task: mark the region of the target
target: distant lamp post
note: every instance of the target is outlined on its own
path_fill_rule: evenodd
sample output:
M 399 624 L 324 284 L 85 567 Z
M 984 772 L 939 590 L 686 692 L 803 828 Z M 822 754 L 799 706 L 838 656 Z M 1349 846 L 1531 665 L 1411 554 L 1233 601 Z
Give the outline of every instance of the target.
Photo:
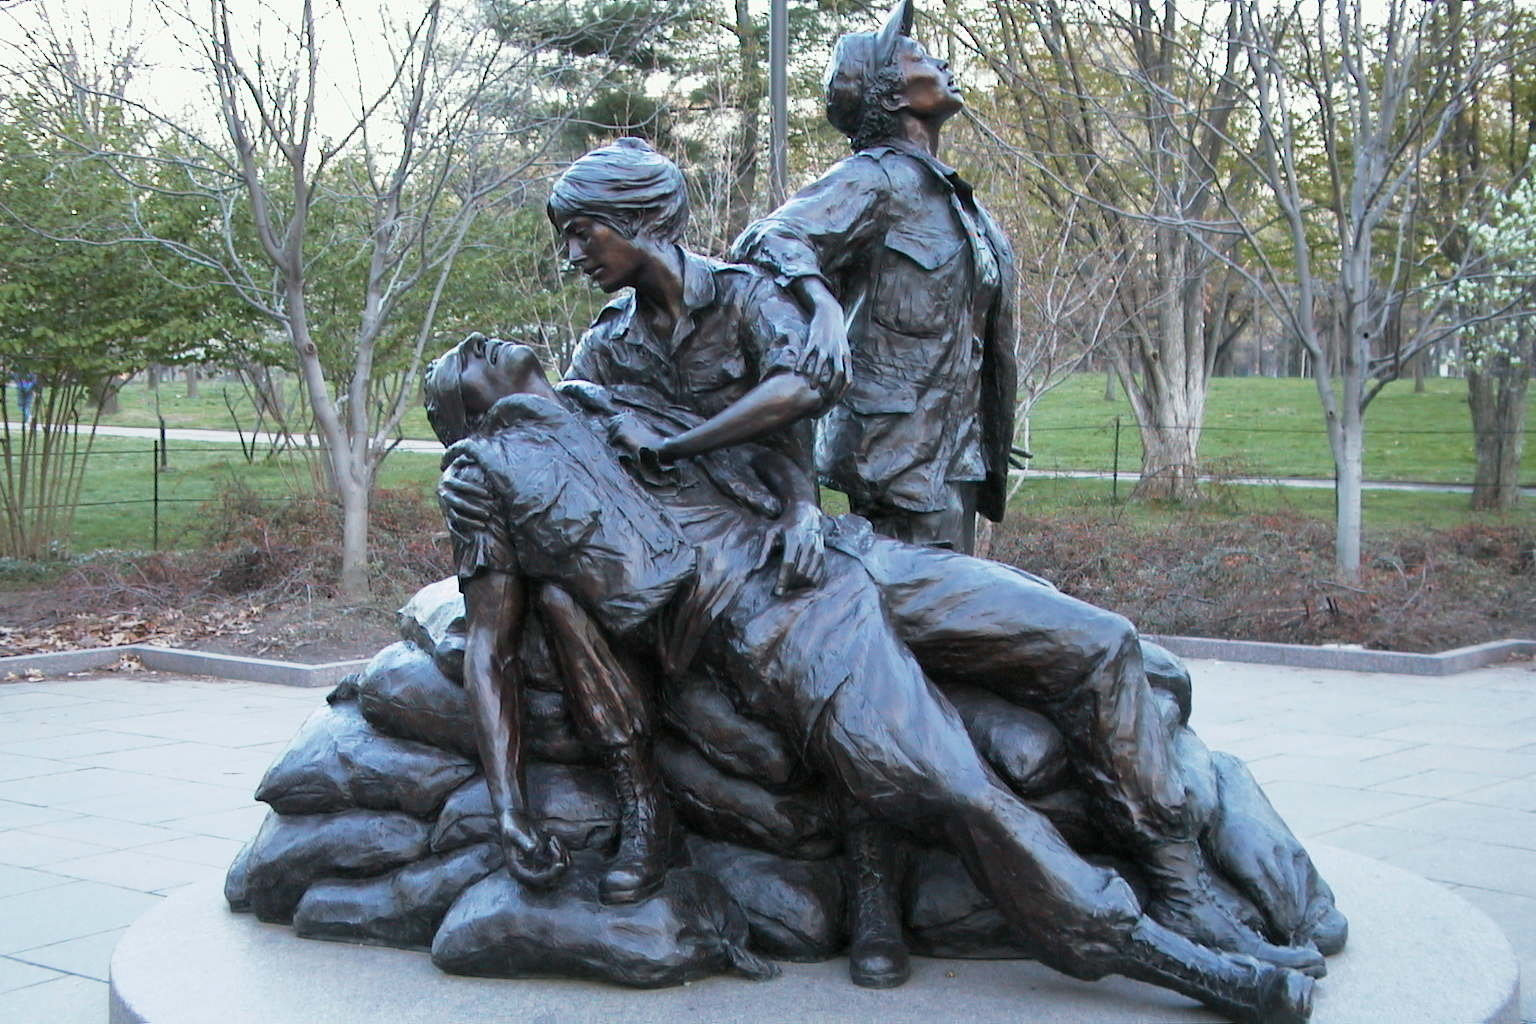
M 771 126 L 770 131 L 770 205 L 775 208 L 785 201 L 787 194 L 787 63 L 788 29 L 787 0 L 771 0 L 769 41 Z

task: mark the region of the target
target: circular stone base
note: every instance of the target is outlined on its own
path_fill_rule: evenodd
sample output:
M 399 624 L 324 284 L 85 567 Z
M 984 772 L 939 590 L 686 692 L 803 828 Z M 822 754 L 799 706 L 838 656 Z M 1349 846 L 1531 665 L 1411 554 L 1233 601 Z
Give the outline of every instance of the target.
M 218 887 L 208 884 L 178 893 L 134 923 L 117 946 L 111 965 L 111 1024 L 373 1024 L 475 1024 L 514 1021 L 542 1024 L 588 1021 L 670 1024 L 677 1021 L 914 1022 L 929 1024 L 1026 1019 L 1035 1024 L 1165 1024 L 1219 1019 L 1178 995 L 1122 978 L 1080 983 L 1032 962 L 916 959 L 911 982 L 896 990 L 870 991 L 850 985 L 843 960 L 814 965 L 785 965 L 784 977 L 763 983 L 722 976 L 671 989 L 639 991 L 586 982 L 460 978 L 437 972 L 425 953 L 313 941 L 227 910 Z M 1485 915 L 1443 888 L 1385 864 L 1327 847 L 1315 847 L 1313 855 L 1351 922 L 1350 942 L 1318 985 L 1313 1024 L 1518 1024 L 1518 967 L 1508 941 Z

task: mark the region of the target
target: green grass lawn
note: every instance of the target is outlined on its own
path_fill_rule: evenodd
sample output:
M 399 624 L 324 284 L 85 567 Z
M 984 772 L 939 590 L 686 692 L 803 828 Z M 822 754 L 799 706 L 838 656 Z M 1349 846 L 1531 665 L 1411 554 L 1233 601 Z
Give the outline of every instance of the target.
M 1333 469 L 1315 385 L 1310 379 L 1216 378 L 1211 383 L 1200 451 L 1207 472 L 1235 476 L 1332 478 Z M 1470 483 L 1475 464 L 1464 380 L 1430 379 L 1423 394 L 1415 394 L 1411 381 L 1394 382 L 1371 404 L 1366 413 L 1366 477 L 1371 480 Z M 1040 400 L 1031 419 L 1030 449 L 1036 456 L 1033 468 L 1044 471 L 1109 469 L 1113 462 L 1114 420 L 1121 417 L 1120 467 L 1129 473 L 1139 469 L 1141 448 L 1134 417 L 1123 395 L 1111 403 L 1103 398 L 1103 375 L 1077 376 Z M 1527 445 L 1523 463 L 1525 481 L 1536 484 L 1536 445 Z M 1527 418 L 1536 427 L 1536 413 Z M 1529 401 L 1536 408 L 1535 390 Z
M 149 388 L 145 377 L 140 375 L 123 386 L 119 393 L 119 412 L 101 417 L 102 425 L 156 427 L 162 416 L 167 427 L 252 431 L 257 426 L 254 408 L 239 381 L 218 378 L 198 381 L 197 395 L 188 397 L 186 383 L 182 378 L 162 382 L 158 388 Z M 413 401 L 401 425 L 401 436 L 408 438 L 432 439 L 432 434 L 419 401 Z M 290 376 L 285 382 L 285 394 L 291 397 L 298 392 Z
M 1221 475 L 1331 477 L 1333 470 L 1314 383 L 1306 378 L 1215 378 L 1211 384 L 1201 446 L 1206 471 Z M 1475 461 L 1463 380 L 1430 379 L 1423 394 L 1415 394 L 1410 381 L 1393 382 L 1367 410 L 1366 477 L 1371 480 L 1470 483 Z M 1127 400 L 1105 401 L 1102 374 L 1079 375 L 1041 399 L 1031 418 L 1029 447 L 1037 456 L 1032 468 L 1048 472 L 1067 470 L 1109 471 L 1114 464 L 1114 421 L 1121 418 L 1119 466 L 1133 473 L 1140 465 L 1140 440 Z M 161 415 L 168 426 L 251 430 L 256 420 L 238 382 L 217 380 L 200 381 L 198 396 L 187 398 L 184 380 L 168 381 L 152 392 L 141 377 L 122 388 L 120 412 L 101 421 L 108 425 L 156 426 Z M 403 437 L 428 439 L 432 436 L 420 406 L 413 406 L 400 427 Z M 1528 481 L 1536 483 L 1536 444 L 1527 445 L 1523 463 Z M 235 414 L 225 405 L 226 394 Z M 1529 400 L 1536 407 L 1535 390 Z
M 1208 469 L 1226 475 L 1330 477 L 1332 469 L 1312 381 L 1295 379 L 1223 378 L 1212 382 L 1202 449 Z M 1053 470 L 1106 470 L 1112 465 L 1113 418 L 1122 417 L 1120 467 L 1130 473 L 1139 466 L 1139 443 L 1127 402 L 1103 399 L 1103 377 L 1095 374 L 1077 377 L 1041 400 L 1032 419 L 1030 446 L 1037 456 L 1013 507 L 1032 514 L 1099 506 L 1112 507 L 1110 483 L 1052 477 Z M 1367 412 L 1367 476 L 1372 479 L 1468 482 L 1472 476 L 1473 456 L 1462 380 L 1430 380 L 1425 394 L 1415 394 L 1409 381 L 1391 385 Z M 232 484 L 276 501 L 317 486 L 315 472 L 302 458 L 290 456 L 246 462 L 237 446 L 172 442 L 169 467 L 160 473 L 160 546 L 196 546 L 209 535 L 210 500 Z M 148 442 L 99 436 L 85 481 L 71 549 L 77 552 L 106 548 L 148 549 L 154 537 L 152 453 Z M 253 418 L 237 382 L 201 381 L 197 398 L 187 398 L 184 380 L 163 382 L 156 393 L 140 379 L 123 388 L 120 413 L 102 422 L 153 427 L 162 414 L 168 426 L 251 429 Z M 1450 526 L 1471 520 L 1464 495 L 1368 491 L 1364 515 L 1368 530 Z M 1202 515 L 1226 515 L 1280 509 L 1331 520 L 1332 491 L 1265 486 L 1216 485 Z M 396 452 L 385 461 L 382 486 L 416 488 L 428 495 L 438 472 L 437 456 Z M 1153 523 L 1160 517 L 1190 515 L 1187 508 L 1125 504 L 1115 514 Z M 421 410 L 415 407 L 405 423 L 405 436 L 431 437 Z M 1525 453 L 1526 482 L 1536 483 L 1536 443 Z M 829 511 L 845 510 L 841 496 L 828 491 Z M 1528 523 L 1536 513 L 1527 509 L 1515 517 Z M 1132 485 L 1121 482 L 1120 498 L 1128 497 Z M 237 412 L 233 418 L 222 397 L 226 393 Z
M 1128 502 L 1131 487 L 1122 481 L 1115 501 L 1110 481 L 1053 476 L 1043 473 L 1030 473 L 1009 505 L 1011 515 L 1046 517 L 1089 510 L 1106 511 L 1129 522 L 1154 527 L 1167 521 L 1192 516 L 1229 517 L 1276 512 L 1287 512 L 1332 522 L 1334 515 L 1333 490 L 1279 485 L 1214 485 L 1207 488 L 1207 503 L 1194 507 L 1166 502 Z M 1536 504 L 1529 501 L 1509 515 L 1470 512 L 1466 494 L 1367 490 L 1363 498 L 1363 516 L 1366 532 L 1453 528 L 1467 523 L 1536 525 Z
M 224 489 L 234 485 L 276 502 L 314 486 L 311 467 L 297 455 L 248 463 L 232 446 L 172 442 L 169 467 L 159 472 L 161 547 L 196 547 L 208 537 L 216 507 L 208 504 Z M 1117 504 L 1109 481 L 1055 477 L 1045 472 L 1029 473 L 1010 507 L 1017 514 L 1038 516 L 1087 508 L 1114 509 L 1116 515 L 1152 525 L 1162 520 L 1193 514 L 1223 516 L 1280 510 L 1331 520 L 1333 509 L 1331 490 L 1277 486 L 1217 485 L 1209 489 L 1211 500 L 1194 514 L 1190 508 L 1169 504 L 1126 503 L 1131 487 L 1122 481 Z M 153 451 L 142 441 L 99 437 L 87 471 L 71 549 L 80 552 L 105 548 L 148 549 L 153 544 Z M 1499 518 L 1467 511 L 1465 495 L 1410 492 L 1367 491 L 1365 498 L 1365 522 L 1368 530 L 1452 527 L 1468 521 L 1497 522 Z M 437 456 L 397 452 L 385 460 L 381 486 L 416 489 L 430 495 L 438 474 Z M 847 510 L 844 496 L 827 490 L 824 494 L 827 511 L 836 514 Z M 1508 520 L 1536 524 L 1536 504 L 1529 503 Z
M 207 518 L 216 510 L 209 504 L 226 488 L 237 486 L 269 501 L 281 501 L 315 487 L 318 468 L 296 454 L 246 463 L 237 446 L 170 442 L 167 467 L 159 472 L 159 534 L 161 547 L 195 547 L 204 542 L 214 524 Z M 85 476 L 71 549 L 80 552 L 104 548 L 149 549 L 154 542 L 154 456 L 150 444 L 139 440 L 98 437 Z M 438 456 L 396 452 L 385 461 L 380 481 L 383 487 L 409 487 L 430 495 L 439 471 Z

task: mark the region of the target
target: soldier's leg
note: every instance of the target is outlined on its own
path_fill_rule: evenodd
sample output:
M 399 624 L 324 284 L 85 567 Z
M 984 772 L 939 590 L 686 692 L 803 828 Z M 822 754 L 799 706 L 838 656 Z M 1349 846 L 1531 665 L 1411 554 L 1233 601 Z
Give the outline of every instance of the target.
M 869 520 L 876 532 L 890 538 L 913 544 L 946 549 L 966 554 L 974 553 L 978 485 L 971 482 L 961 482 L 948 485 L 948 502 L 944 510 L 917 512 L 881 503 L 869 503 L 850 500 L 851 511 Z
M 917 667 L 894 658 L 881 678 L 849 681 L 823 712 L 811 738 L 810 754 L 872 815 L 895 822 L 940 821 L 975 879 L 1043 962 L 1074 977 L 1093 979 L 1114 972 L 1174 989 L 1242 1021 L 1274 1023 L 1305 1021 L 1310 1011 L 1311 982 L 1294 972 L 1247 958 L 1218 953 L 1182 938 L 1143 915 L 1128 885 L 1113 872 L 1091 865 L 1072 851 L 1049 821 L 1005 789 L 979 759 L 956 712 L 924 679 Z
M 975 684 L 1048 716 L 1061 730 L 1095 798 L 1105 805 L 1110 825 L 1129 843 L 1154 837 L 1185 838 L 1191 832 L 1166 730 L 1141 665 L 1139 638 L 1125 618 L 1070 597 L 996 562 L 876 539 L 863 561 L 880 588 L 897 632 L 929 674 L 943 681 Z
M 621 810 L 620 846 L 604 876 L 599 881 L 599 897 L 607 903 L 632 903 L 653 894 L 663 882 L 670 848 L 670 810 L 652 754 L 650 702 L 585 610 L 561 588 L 545 584 L 536 599 L 548 632 L 548 639 L 566 683 L 572 717 L 581 738 L 601 749 L 611 771 Z
M 944 681 L 975 684 L 1046 715 L 1061 730 L 1104 826 L 1147 871 L 1157 897 L 1150 909 L 1158 919 L 1197 939 L 1319 974 L 1324 970 L 1322 959 L 1310 950 L 1291 951 L 1270 945 L 1259 935 L 1231 920 L 1210 896 L 1210 878 L 1197 839 L 1170 735 L 1142 669 L 1139 637 L 1125 618 L 1075 599 L 998 564 L 940 551 L 878 541 L 863 560 L 881 587 L 897 631 L 927 672 Z

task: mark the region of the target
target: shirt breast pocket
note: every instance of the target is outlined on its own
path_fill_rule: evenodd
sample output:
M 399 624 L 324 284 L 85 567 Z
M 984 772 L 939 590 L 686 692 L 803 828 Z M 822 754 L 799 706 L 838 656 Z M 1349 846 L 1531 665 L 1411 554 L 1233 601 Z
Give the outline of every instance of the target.
M 906 334 L 935 337 L 943 334 L 949 328 L 945 321 L 951 310 L 963 306 L 951 292 L 964 288 L 962 251 L 965 240 L 950 234 L 893 232 L 886 240 L 884 259 L 869 315 L 885 326 Z

